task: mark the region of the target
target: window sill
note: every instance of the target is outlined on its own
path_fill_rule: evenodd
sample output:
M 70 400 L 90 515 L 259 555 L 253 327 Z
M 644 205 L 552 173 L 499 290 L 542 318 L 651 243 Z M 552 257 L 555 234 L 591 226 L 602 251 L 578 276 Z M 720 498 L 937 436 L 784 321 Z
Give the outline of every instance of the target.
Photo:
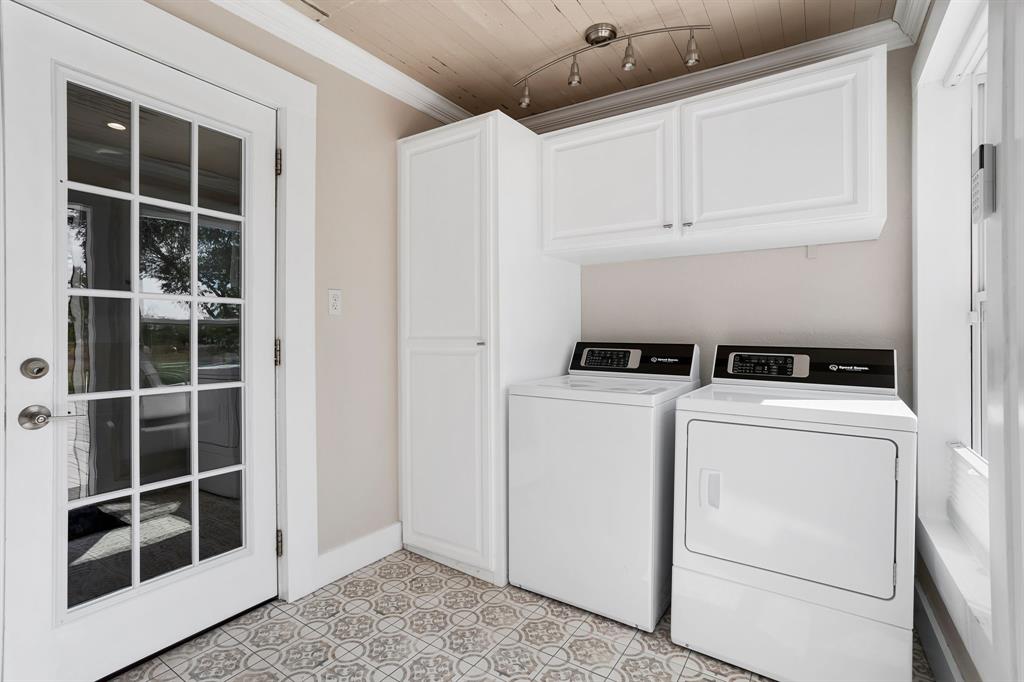
M 991 584 L 988 567 L 982 562 L 948 519 L 944 517 L 919 518 L 917 548 L 970 655 L 979 670 L 990 670 L 992 648 Z

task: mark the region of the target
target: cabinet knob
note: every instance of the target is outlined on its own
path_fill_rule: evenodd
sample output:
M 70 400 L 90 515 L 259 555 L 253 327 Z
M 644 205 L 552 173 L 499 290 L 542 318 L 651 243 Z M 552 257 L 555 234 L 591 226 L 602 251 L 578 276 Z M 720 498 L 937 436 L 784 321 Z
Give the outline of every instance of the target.
M 485 346 L 486 344 L 486 342 L 482 340 L 480 340 L 476 342 L 477 347 L 478 346 Z

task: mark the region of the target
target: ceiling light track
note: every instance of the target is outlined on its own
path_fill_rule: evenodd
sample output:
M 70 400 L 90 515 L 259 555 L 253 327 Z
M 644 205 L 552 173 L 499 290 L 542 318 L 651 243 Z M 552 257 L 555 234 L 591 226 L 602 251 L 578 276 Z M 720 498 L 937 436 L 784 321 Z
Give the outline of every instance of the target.
M 513 83 L 513 87 L 523 84 L 524 88 L 520 101 L 520 108 L 526 108 L 530 105 L 529 78 L 559 63 L 571 58 L 571 64 L 568 85 L 575 87 L 583 83 L 577 59 L 578 55 L 622 41 L 627 42 L 622 62 L 623 71 L 632 71 L 638 65 L 633 46 L 633 39 L 650 35 L 686 31 L 690 33 L 683 59 L 686 66 L 694 66 L 700 63 L 701 57 L 694 32 L 698 30 L 711 30 L 711 25 L 686 25 L 657 28 L 619 36 L 616 27 L 612 24 L 603 22 L 589 26 L 583 34 L 588 46 L 565 54 L 535 69 Z
M 308 0 L 298 0 L 303 4 L 317 12 L 321 18 L 317 18 L 316 21 L 319 22 L 323 19 L 330 19 L 330 14 L 312 2 Z

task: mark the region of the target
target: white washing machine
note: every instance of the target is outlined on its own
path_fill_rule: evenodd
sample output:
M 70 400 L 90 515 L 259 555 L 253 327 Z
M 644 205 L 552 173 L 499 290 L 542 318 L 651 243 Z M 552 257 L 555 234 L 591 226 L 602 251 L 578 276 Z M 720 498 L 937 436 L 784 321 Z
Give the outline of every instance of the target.
M 779 680 L 911 680 L 916 450 L 916 416 L 896 395 L 896 358 L 893 350 L 718 346 L 712 384 L 677 400 L 675 506 L 671 637 L 674 642 Z
M 670 594 L 674 421 L 675 398 L 699 386 L 699 349 L 691 344 L 598 343 L 578 342 L 567 375 L 513 386 L 509 390 L 509 581 L 515 585 L 651 632 L 668 606 Z

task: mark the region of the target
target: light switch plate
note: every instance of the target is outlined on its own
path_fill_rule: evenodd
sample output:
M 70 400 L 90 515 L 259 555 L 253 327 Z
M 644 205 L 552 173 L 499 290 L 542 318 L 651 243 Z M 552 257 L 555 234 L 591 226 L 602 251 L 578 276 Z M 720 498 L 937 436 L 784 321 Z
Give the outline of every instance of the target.
M 328 314 L 332 316 L 340 316 L 342 307 L 342 292 L 338 289 L 328 289 Z

